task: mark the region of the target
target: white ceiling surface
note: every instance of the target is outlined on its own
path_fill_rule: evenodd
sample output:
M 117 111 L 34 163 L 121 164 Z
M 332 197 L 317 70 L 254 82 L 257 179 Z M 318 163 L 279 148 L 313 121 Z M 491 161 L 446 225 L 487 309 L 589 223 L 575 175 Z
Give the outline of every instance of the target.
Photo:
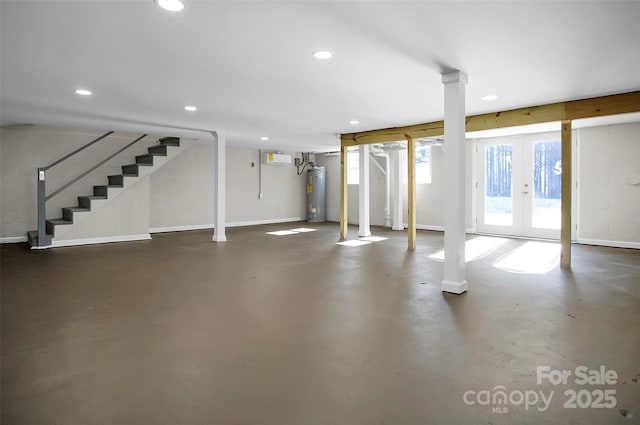
M 337 134 L 433 121 L 443 119 L 443 90 L 440 73 L 457 68 L 468 73 L 467 115 L 638 90 L 640 86 L 640 1 L 501 2 L 297 1 L 185 1 L 186 9 L 176 14 L 159 9 L 151 0 L 121 1 L 1 1 L 1 125 L 30 123 L 208 138 L 208 130 L 226 134 L 229 145 L 300 150 L 332 150 L 338 146 Z M 322 48 L 333 52 L 333 58 L 320 63 L 311 54 Z M 72 92 L 79 87 L 92 89 L 94 96 L 82 98 Z M 480 99 L 487 94 L 497 94 L 499 99 L 489 103 Z M 193 114 L 183 110 L 189 103 L 200 108 Z M 360 120 L 360 125 L 349 125 L 351 119 Z M 268 142 L 260 142 L 261 135 L 270 137 Z

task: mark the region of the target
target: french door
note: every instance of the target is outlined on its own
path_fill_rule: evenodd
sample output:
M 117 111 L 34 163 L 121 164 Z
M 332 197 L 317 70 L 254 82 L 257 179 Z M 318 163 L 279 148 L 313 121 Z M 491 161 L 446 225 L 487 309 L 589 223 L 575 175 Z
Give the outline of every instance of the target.
M 477 226 L 478 232 L 496 234 L 540 238 L 559 239 L 561 219 L 560 205 L 561 195 L 561 145 L 559 133 L 547 133 L 543 134 L 526 135 L 479 140 L 477 144 L 478 178 L 478 219 Z

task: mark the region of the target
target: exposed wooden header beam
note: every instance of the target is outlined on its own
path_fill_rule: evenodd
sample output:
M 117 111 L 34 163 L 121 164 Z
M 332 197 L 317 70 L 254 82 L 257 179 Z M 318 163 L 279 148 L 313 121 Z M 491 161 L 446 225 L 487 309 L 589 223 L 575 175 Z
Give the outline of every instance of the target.
M 587 118 L 628 113 L 640 112 L 640 91 L 580 100 L 563 102 L 472 116 L 466 117 L 466 131 L 476 131 L 549 122 Z M 341 134 L 341 140 L 344 146 L 350 146 L 406 140 L 406 135 L 416 138 L 440 136 L 444 134 L 444 121 L 435 122 L 355 133 Z
M 570 120 L 628 113 L 640 112 L 640 90 L 635 92 L 574 101 L 565 102 L 566 107 L 564 120 Z
M 364 144 L 370 144 L 406 140 L 407 134 L 413 138 L 440 136 L 444 134 L 444 121 L 437 122 L 385 129 L 357 133 L 345 134 L 341 135 L 341 140 L 345 146 L 354 146 Z
M 501 112 L 478 115 L 466 117 L 466 131 L 478 131 L 515 126 L 535 124 L 557 121 L 561 120 L 565 113 L 565 103 L 555 103 L 541 106 L 523 108 Z

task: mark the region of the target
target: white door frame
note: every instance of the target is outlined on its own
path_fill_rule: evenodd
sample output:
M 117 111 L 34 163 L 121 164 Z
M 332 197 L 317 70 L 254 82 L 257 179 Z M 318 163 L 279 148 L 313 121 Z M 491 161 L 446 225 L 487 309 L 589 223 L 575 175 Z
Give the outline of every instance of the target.
M 533 173 L 533 142 L 560 140 L 560 135 L 558 131 L 552 132 L 537 133 L 480 139 L 476 140 L 475 158 L 476 192 L 474 203 L 476 207 L 476 227 L 478 233 L 495 234 L 509 236 L 554 239 L 559 239 L 560 233 L 559 229 L 548 229 L 534 228 L 532 224 L 532 211 L 534 194 Z M 512 226 L 493 225 L 484 223 L 485 203 L 485 188 L 486 180 L 485 149 L 487 145 L 510 144 L 512 148 L 512 211 Z
M 513 172 L 511 185 L 512 213 L 512 221 L 511 225 L 485 224 L 485 194 L 486 180 L 485 147 L 493 145 L 503 145 L 507 144 L 512 146 L 512 161 L 522 157 L 518 152 L 522 144 L 518 142 L 522 136 L 516 134 L 515 136 L 494 138 L 481 139 L 477 141 L 477 182 L 477 229 L 478 233 L 497 234 L 501 235 L 520 236 L 522 232 L 521 214 L 517 214 L 516 198 L 517 188 L 521 188 L 520 173 Z M 512 162 L 512 170 L 520 169 L 520 165 Z

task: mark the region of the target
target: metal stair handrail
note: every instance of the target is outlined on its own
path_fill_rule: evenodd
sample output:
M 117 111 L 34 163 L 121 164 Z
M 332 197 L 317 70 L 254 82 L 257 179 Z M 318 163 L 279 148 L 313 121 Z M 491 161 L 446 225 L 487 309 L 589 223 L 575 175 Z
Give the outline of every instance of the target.
M 46 171 L 55 166 L 68 159 L 87 148 L 114 133 L 114 131 L 110 131 L 93 140 L 79 148 L 57 160 L 45 167 L 37 167 L 37 179 L 38 185 L 37 189 L 38 207 L 38 246 L 45 246 L 46 236 L 46 202 L 78 181 L 99 167 L 147 136 L 147 133 L 140 136 L 116 152 L 78 176 L 47 196 L 46 193 Z

